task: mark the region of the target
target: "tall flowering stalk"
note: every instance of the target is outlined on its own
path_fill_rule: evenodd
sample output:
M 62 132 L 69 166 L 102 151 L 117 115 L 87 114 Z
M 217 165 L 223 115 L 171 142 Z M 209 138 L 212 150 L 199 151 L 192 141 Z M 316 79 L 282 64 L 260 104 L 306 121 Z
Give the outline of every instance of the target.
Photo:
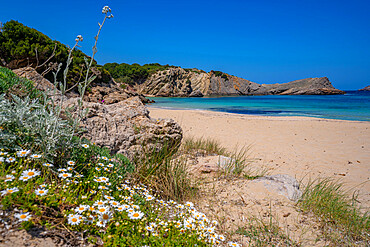
M 108 6 L 104 6 L 101 12 L 105 15 L 102 24 L 98 23 L 99 29 L 97 35 L 94 37 L 95 41 L 94 45 L 92 49 L 92 55 L 90 61 L 85 57 L 86 69 L 86 73 L 84 82 L 78 82 L 77 85 L 78 91 L 80 95 L 77 108 L 78 110 L 77 114 L 77 118 L 73 117 L 67 109 L 66 113 L 70 118 L 74 130 L 71 139 L 78 127 L 82 119 L 87 115 L 88 109 L 83 112 L 83 98 L 87 88 L 96 77 L 95 75 L 88 76 L 93 63 L 95 55 L 97 52 L 97 42 L 101 31 L 104 24 L 107 19 L 113 18 L 113 14 L 111 14 L 111 10 Z M 59 87 L 61 96 L 63 96 L 59 100 L 59 105 L 56 110 L 58 118 L 60 116 L 65 94 L 67 92 L 76 86 L 75 84 L 71 89 L 67 90 L 67 76 L 69 69 L 69 67 L 73 59 L 72 54 L 73 50 L 75 50 L 79 43 L 83 41 L 83 37 L 80 35 L 78 35 L 75 40 L 75 45 L 69 49 L 69 53 L 66 64 L 66 67 L 63 72 L 63 83 L 57 81 L 57 75 L 61 68 L 63 64 L 59 64 L 55 72 L 53 72 L 55 89 L 54 96 L 56 93 L 56 88 Z M 53 125 L 56 126 L 56 123 Z
M 87 58 L 85 58 L 86 66 L 87 64 L 87 69 L 85 79 L 83 82 L 78 85 L 78 89 L 80 96 L 79 103 L 78 101 L 79 107 L 79 113 L 78 113 L 80 120 L 83 116 L 82 114 L 81 116 L 82 106 L 82 101 L 87 88 L 96 77 L 97 76 L 93 75 L 89 77 L 89 73 L 93 63 L 95 55 L 97 52 L 97 44 L 99 36 L 103 26 L 104 25 L 106 20 L 114 17 L 112 13 L 111 15 L 111 10 L 108 6 L 104 6 L 101 12 L 105 15 L 102 24 L 98 23 L 99 27 L 98 34 L 94 37 L 95 41 L 94 45 L 92 49 L 92 55 L 89 63 Z

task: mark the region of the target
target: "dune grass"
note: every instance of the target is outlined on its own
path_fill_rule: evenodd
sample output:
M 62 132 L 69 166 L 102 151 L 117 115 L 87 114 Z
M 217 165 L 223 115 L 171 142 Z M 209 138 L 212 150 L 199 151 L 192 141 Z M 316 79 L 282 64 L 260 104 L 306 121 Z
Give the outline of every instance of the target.
M 193 198 L 197 192 L 197 185 L 190 175 L 187 168 L 186 159 L 179 157 L 177 147 L 171 147 L 168 145 L 164 144 L 162 148 L 159 150 L 147 148 L 143 153 L 145 154 L 138 157 L 134 162 L 136 166 L 135 172 L 132 175 L 135 179 L 143 183 L 151 185 L 155 190 L 160 191 L 162 197 L 166 199 L 170 199 L 178 201 L 182 201 Z
M 330 178 L 322 178 L 310 180 L 305 184 L 303 184 L 304 189 L 302 197 L 298 203 L 298 206 L 303 210 L 307 212 L 311 212 L 318 217 L 325 240 L 330 242 L 335 245 L 347 246 L 360 245 L 365 246 L 370 244 L 370 218 L 368 213 L 362 213 L 356 202 L 357 195 L 345 191 L 341 182 Z
M 214 139 L 210 138 L 205 138 L 185 137 L 184 139 L 183 137 L 181 148 L 182 152 L 187 153 L 193 153 L 191 154 L 197 153 L 205 155 L 226 155 L 227 153 L 226 149 L 222 146 L 220 142 Z

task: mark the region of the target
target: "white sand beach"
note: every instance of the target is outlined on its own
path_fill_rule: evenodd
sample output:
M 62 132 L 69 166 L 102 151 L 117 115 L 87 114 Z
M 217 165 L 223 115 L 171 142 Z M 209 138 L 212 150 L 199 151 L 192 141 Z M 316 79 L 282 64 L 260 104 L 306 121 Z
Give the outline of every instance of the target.
M 321 177 L 331 177 L 339 179 L 345 183 L 346 188 L 359 193 L 358 199 L 362 208 L 368 211 L 370 204 L 370 122 L 365 122 L 323 119 L 304 117 L 278 117 L 242 115 L 207 111 L 163 109 L 149 106 L 150 116 L 154 118 L 171 118 L 178 122 L 182 128 L 185 136 L 202 137 L 210 137 L 217 140 L 230 150 L 244 146 L 250 146 L 250 153 L 254 166 L 268 167 L 270 174 L 288 174 L 295 177 L 299 180 L 303 179 Z

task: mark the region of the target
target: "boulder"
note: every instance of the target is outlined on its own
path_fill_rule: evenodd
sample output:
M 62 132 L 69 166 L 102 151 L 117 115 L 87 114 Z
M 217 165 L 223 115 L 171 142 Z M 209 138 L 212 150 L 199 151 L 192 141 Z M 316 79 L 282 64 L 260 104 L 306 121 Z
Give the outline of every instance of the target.
M 170 147 L 179 147 L 182 137 L 182 129 L 173 119 L 152 119 L 149 115 L 148 109 L 144 106 L 139 97 L 131 97 L 131 98 L 115 103 L 107 105 L 93 102 L 84 102 L 84 107 L 89 109 L 87 116 L 82 122 L 82 126 L 87 130 L 82 136 L 100 146 L 107 147 L 115 153 L 121 153 L 132 160 L 136 154 L 142 153 L 146 151 L 158 151 L 165 146 Z M 65 102 L 64 107 L 72 107 L 77 105 L 77 98 L 70 98 Z
M 30 67 L 23 67 L 12 71 L 20 77 L 23 77 L 33 82 L 35 87 L 40 90 L 51 93 L 54 89 L 55 88 L 53 83 L 46 79 L 37 72 L 34 68 Z M 56 93 L 60 93 L 58 89 Z
M 267 189 L 273 191 L 277 192 L 277 193 L 286 197 L 290 200 L 295 201 L 299 200 L 301 198 L 302 194 L 301 190 L 300 190 L 298 181 L 294 178 L 288 175 L 284 174 L 278 174 L 276 175 L 266 176 L 258 178 L 253 181 L 258 182 L 262 182 Z
M 148 109 L 144 106 L 143 102 L 151 102 L 141 95 L 121 88 L 113 80 L 109 83 L 103 84 L 94 84 L 90 91 L 84 98 L 83 107 L 89 109 L 87 116 L 82 122 L 82 126 L 87 130 L 83 135 L 84 137 L 100 146 L 104 146 L 109 148 L 116 153 L 122 153 L 132 159 L 134 155 L 149 149 L 153 151 L 159 150 L 166 145 L 172 147 L 176 147 L 180 144 L 182 137 L 182 129 L 176 122 L 171 119 L 154 119 L 150 118 Z M 33 81 L 36 87 L 41 90 L 50 92 L 54 90 L 54 86 L 51 82 L 44 78 L 32 67 L 26 67 L 14 70 L 17 75 Z M 72 93 L 69 98 L 63 96 L 63 107 L 73 108 L 76 114 L 78 95 Z M 54 99 L 58 102 L 61 96 L 55 96 Z

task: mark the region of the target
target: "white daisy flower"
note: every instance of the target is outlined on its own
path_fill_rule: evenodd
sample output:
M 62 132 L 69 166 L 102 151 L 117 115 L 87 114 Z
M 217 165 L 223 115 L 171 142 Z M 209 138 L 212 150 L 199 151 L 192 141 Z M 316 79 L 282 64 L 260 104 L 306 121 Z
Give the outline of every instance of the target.
M 15 177 L 12 175 L 6 175 L 5 179 L 4 180 L 5 182 L 9 182 L 14 180 Z
M 25 157 L 32 151 L 28 150 L 21 150 L 17 152 L 17 156 L 20 157 Z
M 102 168 L 96 167 L 94 168 L 98 171 L 102 170 L 100 169 Z
M 53 164 L 49 163 L 44 163 L 43 166 L 48 167 L 53 167 Z
M 3 158 L 5 157 L 0 157 L 0 163 L 3 163 L 5 159 Z
M 112 213 L 108 212 L 107 213 L 103 213 L 99 215 L 99 220 L 105 222 L 109 222 L 112 217 Z
M 106 226 L 105 222 L 99 221 L 95 224 L 99 227 L 105 227 Z
M 47 189 L 37 189 L 36 191 L 35 189 L 35 194 L 40 196 L 44 196 L 45 195 L 49 192 L 48 191 Z
M 130 212 L 128 215 L 129 218 L 132 219 L 141 219 L 144 215 L 145 214 L 139 211 L 132 211 L 134 212 Z
M 82 216 L 78 214 L 72 214 L 68 215 L 68 223 L 71 225 L 77 225 L 81 222 Z
M 26 176 L 21 176 L 20 175 L 19 180 L 24 181 L 26 181 L 30 179 L 32 177 Z
M 0 152 L 0 156 L 4 156 L 8 154 L 8 152 Z
M 230 241 L 229 243 L 228 241 L 228 245 L 234 247 L 240 247 L 241 245 L 236 242 L 234 242 Z
M 125 209 L 124 208 L 123 206 L 119 206 L 115 208 L 117 211 L 121 212 Z
M 30 157 L 34 159 L 37 159 L 42 157 L 42 155 L 36 154 L 32 154 Z
M 81 213 L 89 209 L 89 206 L 87 205 L 81 205 L 73 210 L 77 211 L 75 212 Z
M 82 147 L 87 148 L 85 149 L 89 148 L 89 145 L 88 144 L 82 144 Z
M 103 196 L 108 200 L 114 200 L 114 197 L 107 195 Z
M 75 162 L 73 161 L 69 161 L 68 160 L 67 165 L 71 166 L 75 165 Z
M 224 241 L 227 239 L 222 235 L 219 235 L 218 238 L 219 240 Z
M 114 164 L 110 163 L 106 166 L 110 168 L 114 167 Z
M 99 186 L 98 189 L 108 190 L 109 188 L 105 186 Z
M 187 202 L 184 204 L 188 207 L 194 207 L 194 204 L 191 202 Z
M 105 164 L 101 163 L 96 164 L 102 167 L 104 167 L 104 165 Z
M 101 206 L 95 211 L 100 214 L 108 213 L 109 211 L 109 207 L 105 206 Z
M 61 172 L 67 172 L 67 170 L 63 168 L 60 168 L 56 171 Z
M 108 182 L 109 180 L 109 178 L 105 177 L 100 177 L 100 180 L 103 182 Z
M 30 220 L 31 216 L 29 212 L 25 212 L 27 213 L 21 213 L 13 215 L 17 218 L 18 218 L 19 221 L 26 221 Z
M 42 188 L 46 188 L 48 186 L 45 184 L 41 184 L 40 187 Z
M 17 160 L 13 157 L 10 157 L 6 159 L 7 164 L 8 163 L 12 163 L 16 161 Z
M 145 229 L 150 232 L 154 231 L 154 228 L 151 226 L 146 226 Z
M 94 217 L 90 215 L 86 217 L 85 220 L 87 222 L 91 224 L 94 220 Z
M 101 159 L 106 160 L 108 160 L 108 158 L 104 156 L 102 156 Z
M 41 174 L 41 172 L 34 169 L 30 169 L 26 170 L 22 172 L 22 176 L 30 176 L 28 177 L 32 178 Z
M 57 176 L 63 178 L 64 179 L 72 176 L 72 174 L 70 173 L 61 173 Z
M 1 190 L 1 195 L 3 196 L 5 195 L 14 193 L 19 191 L 20 190 L 16 187 L 12 187 L 14 188 L 9 188 L 2 191 Z
M 112 201 L 114 200 L 108 202 L 114 207 L 116 207 L 120 206 L 120 203 L 116 201 Z
M 105 201 L 99 200 L 95 202 L 94 205 L 97 206 L 103 206 L 108 202 Z

